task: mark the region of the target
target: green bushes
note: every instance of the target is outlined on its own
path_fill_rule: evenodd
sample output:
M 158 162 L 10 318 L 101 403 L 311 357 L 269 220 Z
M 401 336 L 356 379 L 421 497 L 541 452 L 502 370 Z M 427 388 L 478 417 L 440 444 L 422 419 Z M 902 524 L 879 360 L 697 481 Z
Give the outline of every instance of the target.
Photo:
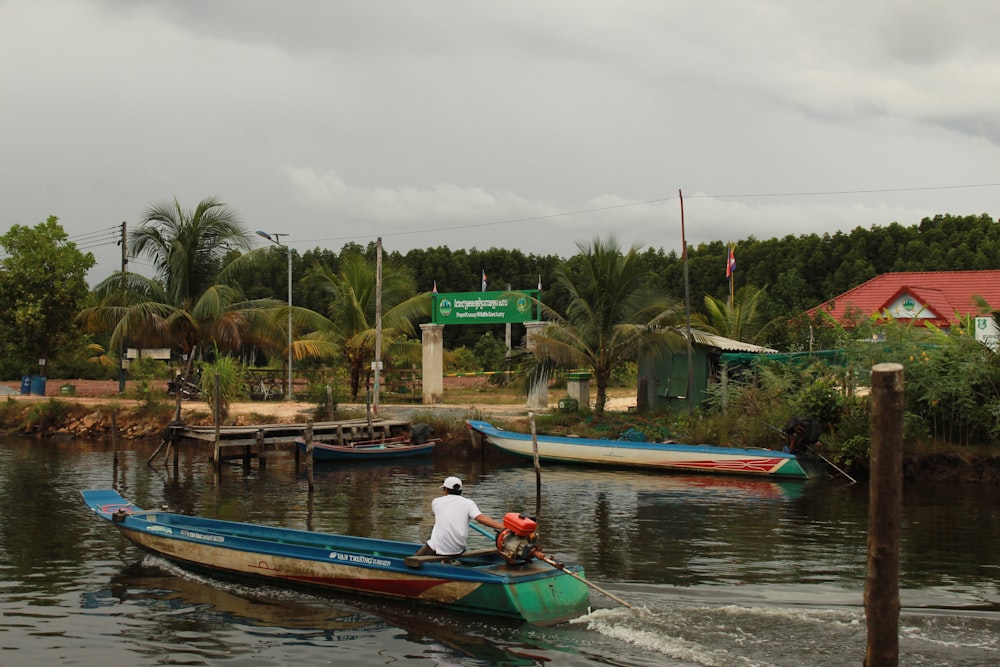
M 26 432 L 36 431 L 44 432 L 54 425 L 62 424 L 71 410 L 68 403 L 55 399 L 51 399 L 46 401 L 33 404 L 28 409 L 20 427 Z
M 228 416 L 230 406 L 232 402 L 248 398 L 248 389 L 245 382 L 242 365 L 234 358 L 227 356 L 216 356 L 215 362 L 200 362 L 199 366 L 202 372 L 202 394 L 211 408 L 215 411 L 217 399 L 219 414 L 223 417 Z
M 821 441 L 828 456 L 845 465 L 867 460 L 871 438 L 870 426 L 871 412 L 869 390 L 870 370 L 876 363 L 895 362 L 904 365 L 904 443 L 911 449 L 922 445 L 947 446 L 984 445 L 993 449 L 1000 445 L 1000 356 L 962 332 L 945 333 L 936 329 L 891 323 L 879 328 L 857 333 L 854 339 L 845 339 L 843 354 L 837 361 L 816 361 L 804 368 L 767 362 L 766 357 L 746 376 L 711 386 L 706 404 L 694 416 L 678 418 L 686 440 L 763 446 L 777 434 L 760 429 L 761 424 L 779 427 L 792 415 L 817 419 L 822 426 Z

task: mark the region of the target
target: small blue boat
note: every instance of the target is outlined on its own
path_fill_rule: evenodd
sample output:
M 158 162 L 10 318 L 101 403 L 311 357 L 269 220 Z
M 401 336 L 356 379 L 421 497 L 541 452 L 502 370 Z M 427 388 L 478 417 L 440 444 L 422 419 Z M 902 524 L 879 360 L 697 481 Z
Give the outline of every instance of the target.
M 83 502 L 99 517 L 111 523 L 121 534 L 140 548 L 185 567 L 238 578 L 261 580 L 273 585 L 318 588 L 439 605 L 458 610 L 522 620 L 539 625 L 552 625 L 588 612 L 590 583 L 584 579 L 582 566 L 556 563 L 540 552 L 514 560 L 500 546 L 513 554 L 529 539 L 512 534 L 508 543 L 497 537 L 497 548 L 466 552 L 459 556 L 414 556 L 421 544 L 331 534 L 188 516 L 164 510 L 144 511 L 110 489 L 82 490 Z
M 324 442 L 312 442 L 312 456 L 314 461 L 373 461 L 430 455 L 438 441 L 431 440 L 418 444 L 412 441 L 408 435 L 386 439 L 348 443 L 341 445 Z M 295 443 L 302 455 L 309 455 L 309 446 L 305 439 L 300 437 L 295 439 Z

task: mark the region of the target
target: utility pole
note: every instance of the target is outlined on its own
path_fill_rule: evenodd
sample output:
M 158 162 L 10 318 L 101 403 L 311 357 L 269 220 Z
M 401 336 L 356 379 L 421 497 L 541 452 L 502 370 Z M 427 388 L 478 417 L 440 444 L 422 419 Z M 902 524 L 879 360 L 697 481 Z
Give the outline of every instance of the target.
M 288 291 L 287 304 L 288 308 L 287 329 L 287 341 L 288 371 L 286 401 L 293 401 L 293 358 L 292 305 L 292 250 L 290 245 L 280 243 L 280 237 L 290 235 L 287 233 L 273 233 L 269 234 L 258 230 L 255 234 L 281 247 L 286 249 L 288 260 Z
M 121 249 L 121 272 L 124 279 L 127 272 L 127 266 L 128 262 L 126 241 L 127 237 L 127 221 L 121 222 L 121 236 L 119 242 Z M 119 383 L 119 394 L 124 394 L 126 389 L 126 342 L 123 336 L 121 345 L 120 356 Z
M 378 236 L 376 248 L 376 281 L 375 324 L 376 328 L 375 349 L 375 360 L 372 365 L 374 376 L 374 387 L 373 410 L 374 415 L 378 418 L 380 387 L 380 376 L 382 368 L 382 239 Z

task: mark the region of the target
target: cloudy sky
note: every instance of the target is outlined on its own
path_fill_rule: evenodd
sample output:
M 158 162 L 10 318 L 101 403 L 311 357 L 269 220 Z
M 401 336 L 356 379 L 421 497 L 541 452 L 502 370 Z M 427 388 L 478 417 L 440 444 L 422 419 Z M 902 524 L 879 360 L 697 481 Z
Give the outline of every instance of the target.
M 792 0 L 673 1 L 667 0 L 410 0 L 0 0 L 0 232 L 58 215 L 68 234 L 98 257 L 92 282 L 119 268 L 120 252 L 109 235 L 123 220 L 136 227 L 147 205 L 177 198 L 186 209 L 213 195 L 236 208 L 249 229 L 284 233 L 298 251 L 382 239 L 387 251 L 442 245 L 455 249 L 502 247 L 567 257 L 599 234 L 668 251 L 681 249 L 679 190 L 683 192 L 687 243 L 832 232 L 897 222 L 908 226 L 937 213 L 1000 215 L 1000 4 L 993 0 L 841 0 L 833 3 Z

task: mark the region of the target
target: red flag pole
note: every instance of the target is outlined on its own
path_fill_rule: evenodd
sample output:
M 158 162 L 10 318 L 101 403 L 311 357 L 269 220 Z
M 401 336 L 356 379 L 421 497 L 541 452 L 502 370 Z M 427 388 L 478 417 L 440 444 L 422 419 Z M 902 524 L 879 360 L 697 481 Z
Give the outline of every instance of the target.
M 735 308 L 734 291 L 734 271 L 732 270 L 734 247 L 731 243 L 729 247 L 729 252 L 727 258 L 727 272 L 729 273 L 730 293 L 730 307 L 731 309 Z
M 682 240 L 682 256 L 684 267 L 684 279 L 687 327 L 687 386 L 686 391 L 688 402 L 689 412 L 693 413 L 694 406 L 693 399 L 693 345 L 691 325 L 691 316 L 690 295 L 688 262 L 685 229 L 685 221 L 682 190 L 678 190 L 680 205 Z

